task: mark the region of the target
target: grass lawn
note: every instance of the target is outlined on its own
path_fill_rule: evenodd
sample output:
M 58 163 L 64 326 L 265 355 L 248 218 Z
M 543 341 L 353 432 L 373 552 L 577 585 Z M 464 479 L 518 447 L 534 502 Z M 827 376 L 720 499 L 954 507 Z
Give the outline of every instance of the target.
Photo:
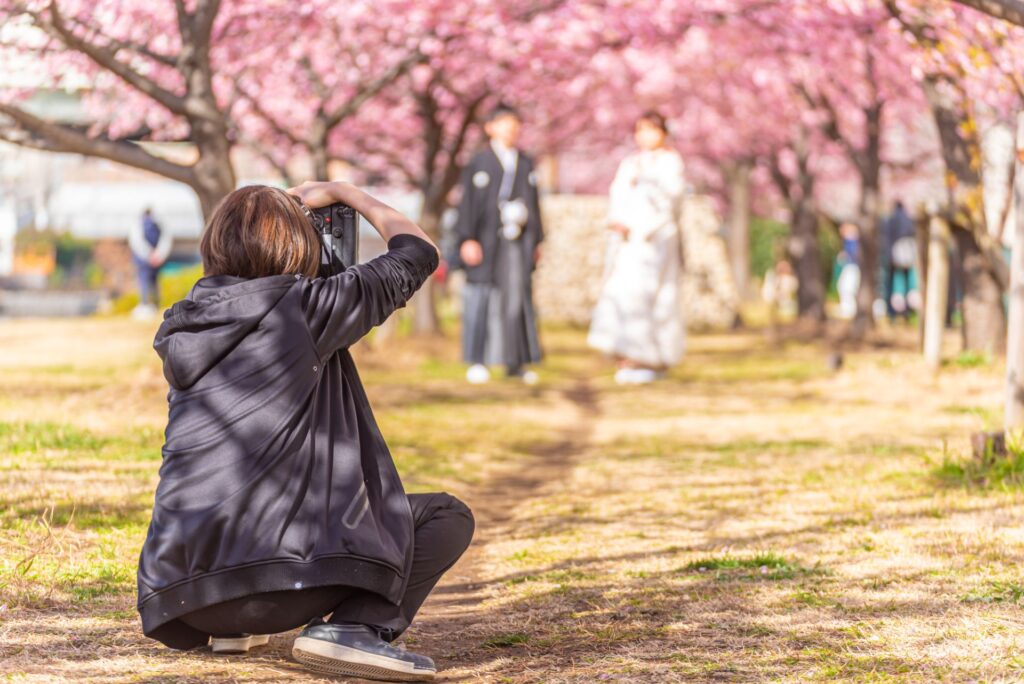
M 445 489 L 468 501 L 478 515 L 476 542 L 429 601 L 405 643 L 437 659 L 442 681 L 483 682 L 955 682 L 1024 681 L 1024 502 L 1021 457 L 980 469 L 966 457 L 969 433 L 998 425 L 1002 369 L 996 362 L 950 363 L 933 376 L 913 352 L 913 336 L 892 334 L 893 346 L 850 354 L 839 374 L 828 372 L 824 349 L 796 343 L 769 345 L 759 333 L 694 336 L 687 359 L 665 380 L 645 389 L 617 387 L 605 362 L 585 349 L 582 332 L 550 327 L 543 338 L 549 355 L 537 388 L 500 380 L 478 389 L 464 384 L 454 340 L 396 341 L 356 352 L 379 421 L 411 492 Z M 156 325 L 117 319 L 0 322 L 0 682 L 270 682 L 326 680 L 304 673 L 289 657 L 291 635 L 280 635 L 249 657 L 214 657 L 206 649 L 181 654 L 142 639 L 135 610 L 135 562 L 145 534 L 160 460 L 166 386 L 150 344 Z

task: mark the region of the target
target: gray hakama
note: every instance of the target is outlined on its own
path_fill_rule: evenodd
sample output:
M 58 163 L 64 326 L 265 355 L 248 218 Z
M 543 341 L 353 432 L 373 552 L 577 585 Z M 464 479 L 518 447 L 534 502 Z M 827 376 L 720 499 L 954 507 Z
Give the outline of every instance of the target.
M 501 284 L 466 283 L 464 291 L 463 328 L 463 341 L 464 361 L 471 364 L 504 365 L 512 372 L 518 372 L 526 365 L 539 362 L 542 357 L 532 296 L 532 285 L 529 278 L 524 277 L 523 258 L 523 244 L 519 240 L 512 242 L 500 238 L 495 272 Z

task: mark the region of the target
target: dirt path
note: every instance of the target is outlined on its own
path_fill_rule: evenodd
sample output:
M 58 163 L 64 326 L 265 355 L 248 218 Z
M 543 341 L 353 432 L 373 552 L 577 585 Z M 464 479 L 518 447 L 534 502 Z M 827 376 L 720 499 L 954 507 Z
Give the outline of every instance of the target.
M 484 486 L 466 492 L 465 499 L 474 512 L 477 526 L 474 541 L 464 557 L 446 576 L 425 605 L 409 647 L 431 654 L 444 670 L 438 678 L 442 681 L 460 681 L 478 675 L 481 664 L 494 658 L 494 650 L 481 646 L 487 634 L 494 632 L 494 616 L 480 605 L 493 595 L 493 584 L 496 580 L 487 561 L 488 545 L 513 533 L 514 512 L 525 503 L 543 497 L 546 492 L 563 487 L 577 460 L 587 449 L 600 411 L 597 396 L 587 379 L 580 379 L 570 390 L 559 391 L 560 398 L 554 414 L 564 426 L 557 441 L 540 449 L 527 461 L 492 473 Z M 552 411 L 546 409 L 546 420 L 553 420 Z

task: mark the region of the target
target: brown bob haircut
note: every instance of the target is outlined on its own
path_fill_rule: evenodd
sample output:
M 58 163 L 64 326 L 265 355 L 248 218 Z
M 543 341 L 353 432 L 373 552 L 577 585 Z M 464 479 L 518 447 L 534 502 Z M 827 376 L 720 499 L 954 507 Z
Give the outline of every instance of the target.
M 661 130 L 663 133 L 668 134 L 668 127 L 666 119 L 661 113 L 655 110 L 647 110 L 637 119 L 636 123 L 645 122 Z
M 218 204 L 206 227 L 200 243 L 200 250 L 205 276 L 227 275 L 245 278 L 256 278 L 286 274 L 299 274 L 314 278 L 318 274 L 321 258 L 321 243 L 298 198 L 279 189 L 263 185 L 250 185 L 238 189 L 229 194 Z

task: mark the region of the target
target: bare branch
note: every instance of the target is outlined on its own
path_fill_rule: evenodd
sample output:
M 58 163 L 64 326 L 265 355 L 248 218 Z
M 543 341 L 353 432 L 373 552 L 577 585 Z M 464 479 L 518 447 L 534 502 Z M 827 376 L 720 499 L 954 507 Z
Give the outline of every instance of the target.
M 409 185 L 416 188 L 420 188 L 424 182 L 420 176 L 416 174 L 406 161 L 398 152 L 384 149 L 364 148 L 364 157 L 379 156 L 386 160 L 391 168 L 397 169 Z M 355 168 L 365 169 L 365 163 L 353 157 L 333 155 L 332 160 L 343 162 Z
M 1024 2 L 1017 0 L 954 0 L 960 4 L 967 6 L 996 18 L 1001 19 L 1018 26 L 1024 26 Z
M 240 78 L 236 77 L 234 80 L 235 90 L 249 102 L 253 112 L 267 123 L 275 132 L 284 137 L 294 144 L 308 147 L 309 143 L 301 138 L 282 124 L 272 115 L 263 108 L 258 97 L 250 93 L 241 85 Z
M 181 115 L 187 114 L 186 102 L 185 98 L 166 89 L 151 79 L 141 74 L 122 61 L 116 58 L 117 50 L 97 45 L 78 36 L 65 22 L 57 7 L 56 0 L 51 0 L 49 7 L 49 19 L 41 13 L 25 10 L 39 28 L 60 41 L 70 49 L 81 52 L 99 66 L 112 72 L 129 85 L 158 102 L 171 111 Z
M 421 51 L 416 50 L 394 65 L 378 77 L 360 87 L 356 94 L 343 105 L 326 116 L 326 122 L 328 129 L 332 128 L 348 117 L 355 113 L 363 103 L 374 96 L 401 76 L 413 66 L 426 60 L 426 56 Z
M 69 126 L 49 122 L 10 104 L 0 103 L 0 115 L 4 115 L 13 122 L 13 126 L 0 127 L 0 133 L 6 141 L 23 146 L 50 151 L 72 153 L 103 158 L 155 173 L 191 185 L 196 184 L 192 167 L 174 163 L 150 153 L 135 142 L 89 137 L 84 133 Z
M 103 47 L 111 48 L 114 53 L 125 51 L 133 52 L 162 65 L 173 68 L 177 68 L 178 62 L 177 56 L 160 53 L 143 44 L 116 38 L 105 34 L 98 28 L 77 18 L 71 18 L 73 22 L 93 36 L 98 36 L 104 43 Z
M 197 4 L 195 16 L 195 34 L 192 38 L 195 40 L 207 50 L 208 50 L 211 40 L 213 26 L 220 9 L 221 0 L 197 0 Z
M 470 101 L 466 107 L 458 131 L 446 149 L 446 165 L 439 184 L 435 189 L 438 199 L 443 199 L 455 187 L 461 173 L 461 167 L 458 162 L 458 158 L 464 146 L 469 131 L 472 125 L 476 121 L 478 110 L 489 94 L 485 92 Z

